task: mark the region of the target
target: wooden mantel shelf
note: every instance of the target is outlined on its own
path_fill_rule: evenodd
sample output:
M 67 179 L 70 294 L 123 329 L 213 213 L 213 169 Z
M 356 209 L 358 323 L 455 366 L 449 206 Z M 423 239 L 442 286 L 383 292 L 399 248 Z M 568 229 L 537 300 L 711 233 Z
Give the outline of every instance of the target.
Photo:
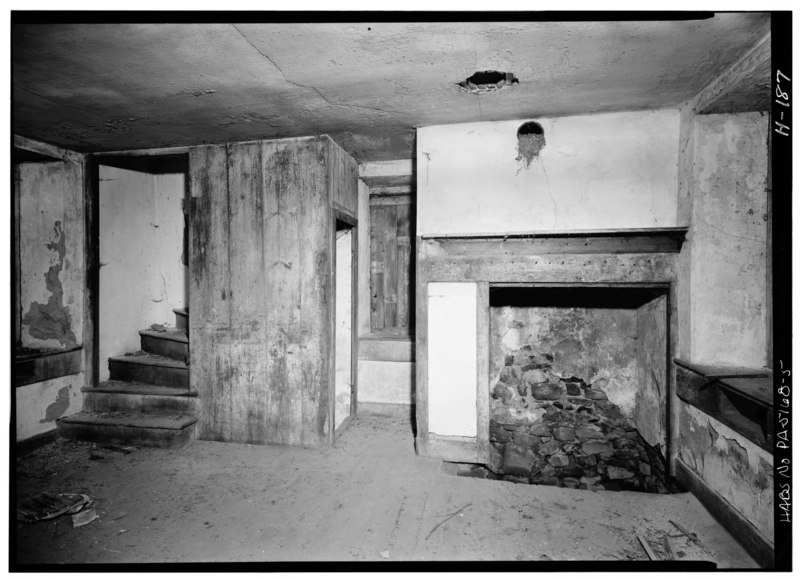
M 686 236 L 688 227 L 670 227 L 664 228 L 583 230 L 536 231 L 507 233 L 424 234 L 419 237 L 423 240 L 450 245 L 457 244 L 471 245 L 483 243 L 499 243 L 509 247 L 521 244 L 545 253 L 679 253 Z

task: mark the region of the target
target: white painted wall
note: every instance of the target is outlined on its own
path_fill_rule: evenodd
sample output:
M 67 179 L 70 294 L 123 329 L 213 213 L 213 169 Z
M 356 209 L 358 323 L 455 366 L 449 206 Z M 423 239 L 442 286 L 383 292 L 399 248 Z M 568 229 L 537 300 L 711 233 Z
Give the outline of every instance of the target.
M 84 372 L 73 375 L 65 376 L 20 387 L 15 389 L 16 412 L 16 441 L 20 442 L 37 435 L 49 432 L 56 428 L 56 419 L 82 410 L 83 396 L 81 389 L 84 385 Z
M 380 361 L 366 360 L 360 359 L 358 363 L 358 404 L 367 403 L 406 405 L 414 404 L 414 394 L 413 387 L 415 376 L 415 362 Z
M 350 415 L 350 408 L 352 381 L 352 337 L 353 333 L 352 320 L 352 257 L 353 239 L 352 230 L 342 230 L 337 232 L 336 247 L 336 279 L 335 328 L 335 429 Z
M 417 235 L 483 233 L 508 233 L 537 231 L 664 227 L 677 226 L 677 179 L 680 114 L 678 109 L 537 119 L 544 129 L 546 145 L 527 169 L 517 160 L 517 130 L 524 120 L 421 127 L 417 131 Z
M 429 432 L 444 435 L 476 437 L 477 431 L 477 283 L 447 283 L 433 282 L 428 284 L 428 410 Z
M 100 206 L 99 215 L 100 237 L 100 381 L 108 379 L 108 357 L 140 350 L 139 332 L 153 324 L 175 325 L 173 309 L 188 305 L 185 286 L 187 270 L 182 263 L 184 218 L 182 208 L 185 178 L 183 174 L 156 175 L 105 166 L 100 166 Z
M 768 117 L 759 113 L 696 116 L 694 123 L 694 182 L 691 229 L 686 250 L 690 256 L 690 288 L 691 360 L 707 364 L 761 367 L 772 363 L 766 359 L 767 330 L 766 233 L 768 151 L 767 147 Z

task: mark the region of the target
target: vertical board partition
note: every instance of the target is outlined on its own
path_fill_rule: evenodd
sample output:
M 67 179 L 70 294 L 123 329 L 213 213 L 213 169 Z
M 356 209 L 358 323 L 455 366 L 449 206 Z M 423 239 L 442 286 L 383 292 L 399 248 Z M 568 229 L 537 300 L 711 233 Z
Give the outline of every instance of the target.
M 331 208 L 356 213 L 356 163 L 327 137 L 306 138 L 197 147 L 190 150 L 191 222 L 190 301 L 191 323 L 191 385 L 199 394 L 197 438 L 241 442 L 317 446 L 330 443 L 333 438 L 332 418 L 334 330 L 333 326 L 334 224 Z

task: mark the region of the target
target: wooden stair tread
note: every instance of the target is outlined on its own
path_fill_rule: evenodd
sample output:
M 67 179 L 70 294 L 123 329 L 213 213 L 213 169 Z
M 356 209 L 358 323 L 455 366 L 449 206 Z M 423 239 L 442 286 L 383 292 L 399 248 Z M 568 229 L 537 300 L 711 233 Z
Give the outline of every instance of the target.
M 168 328 L 162 331 L 154 330 L 143 330 L 139 331 L 140 336 L 148 336 L 160 339 L 184 343 L 188 343 L 189 339 L 184 330 L 176 328 Z
M 85 410 L 62 418 L 58 421 L 69 424 L 79 424 L 105 426 L 121 426 L 150 429 L 181 430 L 197 422 L 197 417 L 189 415 L 174 415 L 146 414 L 130 412 L 94 412 Z
M 109 358 L 109 362 L 114 362 L 136 364 L 184 369 L 188 370 L 188 366 L 184 362 L 167 357 L 142 351 L 138 352 Z
M 117 380 L 111 380 L 99 383 L 97 388 L 88 387 L 82 388 L 82 392 L 124 394 L 151 395 L 171 396 L 194 397 L 198 395 L 197 391 L 189 390 L 182 388 L 156 385 L 138 382 L 129 382 Z

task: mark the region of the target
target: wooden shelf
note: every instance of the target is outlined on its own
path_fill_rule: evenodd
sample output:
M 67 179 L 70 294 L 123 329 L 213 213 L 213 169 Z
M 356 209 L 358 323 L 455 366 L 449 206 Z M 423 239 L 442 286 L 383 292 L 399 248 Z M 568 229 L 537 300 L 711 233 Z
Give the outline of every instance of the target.
M 773 375 L 771 370 L 763 368 L 725 367 L 688 362 L 675 358 L 677 394 L 680 399 L 692 405 L 728 426 L 762 448 L 773 453 Z

